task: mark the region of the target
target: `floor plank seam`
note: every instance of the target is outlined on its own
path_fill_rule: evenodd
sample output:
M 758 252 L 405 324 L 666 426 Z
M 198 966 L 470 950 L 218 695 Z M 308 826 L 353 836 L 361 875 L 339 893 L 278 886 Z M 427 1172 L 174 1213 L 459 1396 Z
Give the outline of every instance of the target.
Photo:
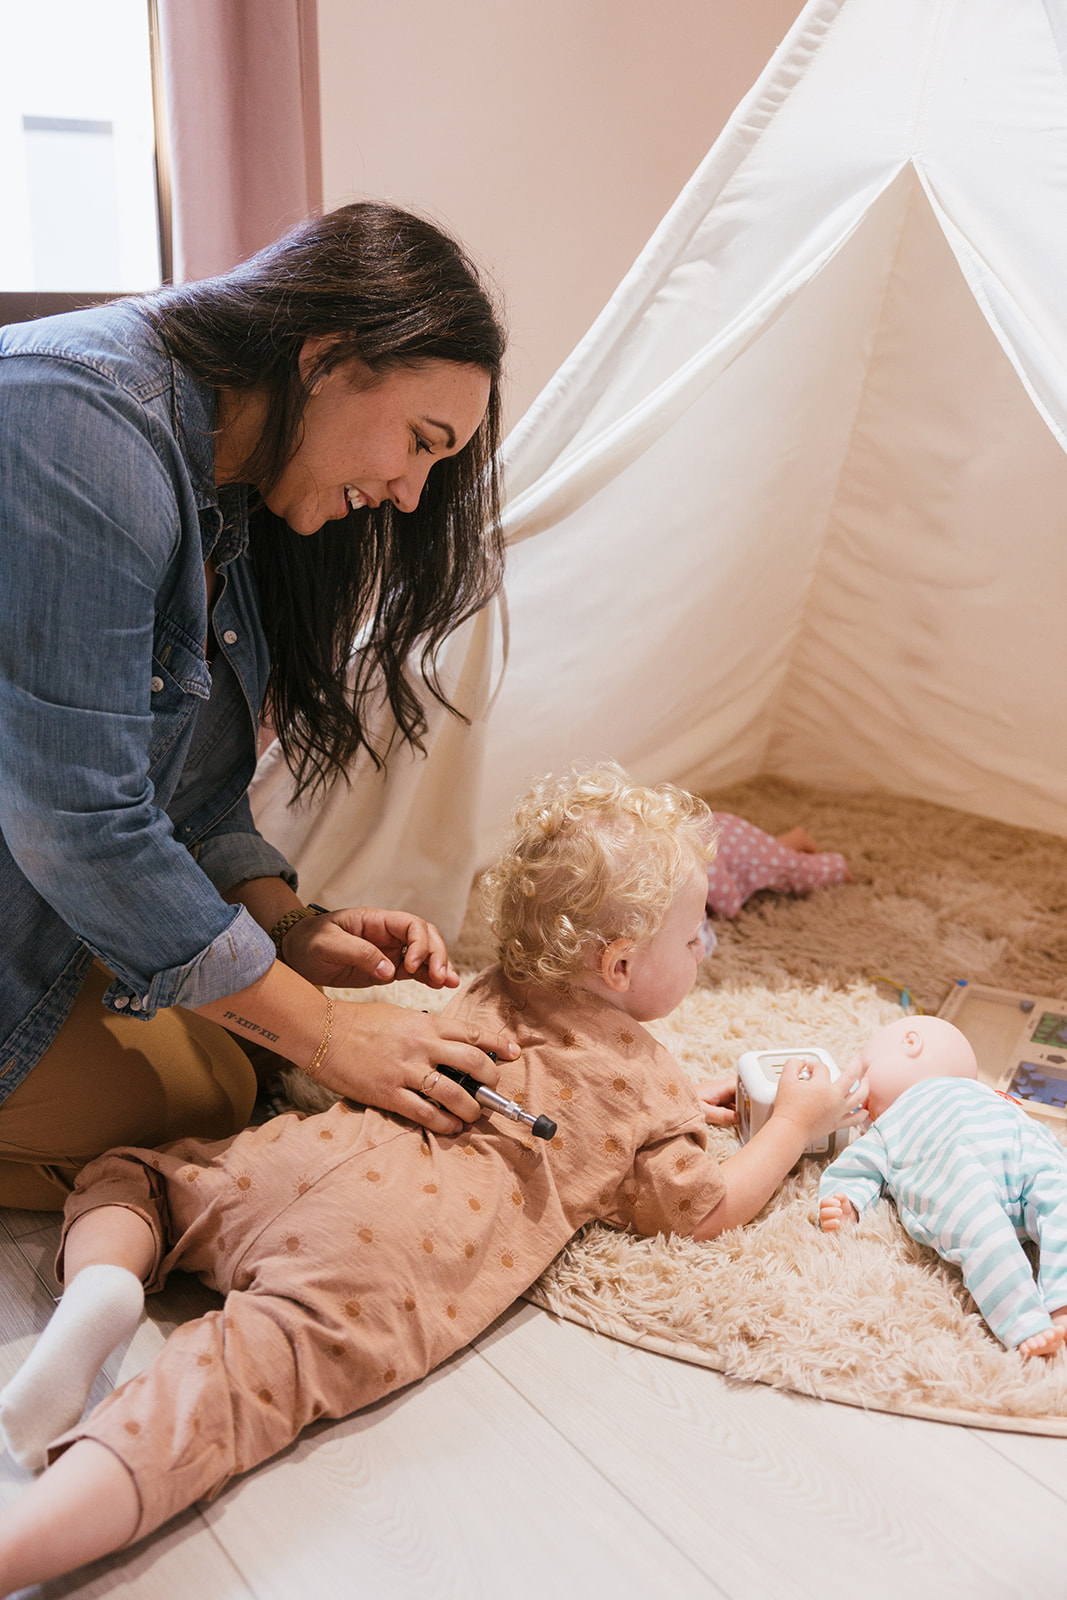
M 472 1344 L 471 1348 L 491 1366 L 496 1375 L 518 1399 L 535 1411 L 545 1425 L 554 1433 L 561 1443 L 585 1464 L 621 1502 L 630 1508 L 637 1518 L 669 1544 L 679 1558 L 683 1560 L 701 1580 L 713 1586 L 715 1592 L 725 1600 L 742 1600 L 739 1596 L 730 1594 L 685 1551 L 666 1528 L 637 1504 L 632 1495 L 609 1477 L 588 1452 L 583 1449 L 497 1366 L 492 1361 L 489 1355 Z

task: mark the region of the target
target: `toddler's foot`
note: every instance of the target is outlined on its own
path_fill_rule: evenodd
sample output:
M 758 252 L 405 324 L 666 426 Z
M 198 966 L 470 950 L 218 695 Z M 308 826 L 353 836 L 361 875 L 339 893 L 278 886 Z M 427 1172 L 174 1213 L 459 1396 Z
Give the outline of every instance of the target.
M 1023 1341 L 1017 1348 L 1024 1358 L 1053 1355 L 1064 1343 L 1065 1334 L 1063 1325 L 1055 1325 Z
M 140 1280 L 125 1268 L 104 1263 L 85 1267 L 68 1285 L 47 1327 L 22 1368 L 0 1394 L 0 1434 L 11 1456 L 21 1465 L 33 1471 L 44 1466 L 48 1444 L 81 1419 L 95 1377 L 113 1350 L 134 1331 L 143 1310 L 144 1294 Z

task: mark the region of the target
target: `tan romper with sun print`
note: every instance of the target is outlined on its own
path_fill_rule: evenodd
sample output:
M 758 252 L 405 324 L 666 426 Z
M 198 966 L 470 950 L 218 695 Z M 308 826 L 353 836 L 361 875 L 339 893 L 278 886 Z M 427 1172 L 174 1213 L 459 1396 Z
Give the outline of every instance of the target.
M 286 1114 L 220 1143 L 183 1140 L 162 1151 L 112 1150 L 85 1168 L 67 1207 L 67 1222 L 99 1205 L 121 1204 L 144 1216 L 157 1237 L 157 1260 L 148 1287 L 159 1288 L 172 1268 L 194 1272 L 226 1296 L 223 1307 L 176 1329 L 151 1366 L 117 1391 L 52 1447 L 53 1456 L 77 1438 L 94 1438 L 110 1448 L 132 1472 L 142 1503 L 136 1538 L 286 1446 L 315 1418 L 344 1416 L 421 1377 L 481 1332 L 528 1287 L 580 1227 L 596 1218 L 644 1233 L 687 1231 L 719 1202 L 724 1189 L 693 1088 L 667 1051 L 624 1014 L 583 990 L 511 989 L 493 968 L 450 1004 L 449 1014 L 470 1015 L 486 1032 L 510 1028 L 523 1048 L 518 1062 L 501 1065 L 500 1091 L 559 1124 L 551 1143 L 532 1138 L 525 1126 L 487 1115 L 456 1137 L 438 1137 L 398 1117 L 341 1103 L 319 1115 Z

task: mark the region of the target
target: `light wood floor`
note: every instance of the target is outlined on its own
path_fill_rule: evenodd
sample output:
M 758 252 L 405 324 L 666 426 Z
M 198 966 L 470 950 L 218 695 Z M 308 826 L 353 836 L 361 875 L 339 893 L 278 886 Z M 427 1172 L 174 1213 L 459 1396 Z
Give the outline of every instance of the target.
M 727 1382 L 717 1374 L 632 1349 L 520 1304 L 466 1352 L 424 1382 L 352 1419 L 316 1428 L 287 1453 L 128 1554 L 27 1595 L 136 1600 L 246 1600 L 542 1600 L 728 1597 L 732 1600 L 1052 1600 L 1067 1595 L 1067 1441 L 979 1431 L 872 1414 Z M 17 1367 L 51 1310 L 56 1217 L 0 1211 L 0 1383 Z M 150 1304 L 151 1317 L 110 1365 L 109 1380 L 128 1376 L 149 1360 L 170 1325 L 216 1301 L 193 1280 L 177 1280 Z M 0 1456 L 0 1505 L 18 1496 L 26 1476 Z

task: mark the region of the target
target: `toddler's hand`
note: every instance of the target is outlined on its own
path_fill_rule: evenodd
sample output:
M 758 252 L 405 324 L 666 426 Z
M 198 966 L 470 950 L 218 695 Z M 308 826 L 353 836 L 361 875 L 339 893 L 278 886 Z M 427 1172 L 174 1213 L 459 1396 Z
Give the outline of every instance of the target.
M 696 1085 L 706 1124 L 717 1126 L 735 1126 L 739 1120 L 735 1107 L 735 1084 L 729 1080 L 708 1080 Z
M 804 1132 L 804 1145 L 818 1142 L 839 1128 L 852 1126 L 863 1116 L 866 1097 L 866 1080 L 856 1083 L 849 1071 L 832 1080 L 825 1063 L 792 1058 L 783 1066 L 771 1115 L 788 1119 Z
M 858 1222 L 858 1212 L 846 1196 L 839 1194 L 820 1200 L 819 1209 L 819 1218 L 822 1231 L 832 1233 L 840 1230 L 846 1222 L 853 1223 Z

